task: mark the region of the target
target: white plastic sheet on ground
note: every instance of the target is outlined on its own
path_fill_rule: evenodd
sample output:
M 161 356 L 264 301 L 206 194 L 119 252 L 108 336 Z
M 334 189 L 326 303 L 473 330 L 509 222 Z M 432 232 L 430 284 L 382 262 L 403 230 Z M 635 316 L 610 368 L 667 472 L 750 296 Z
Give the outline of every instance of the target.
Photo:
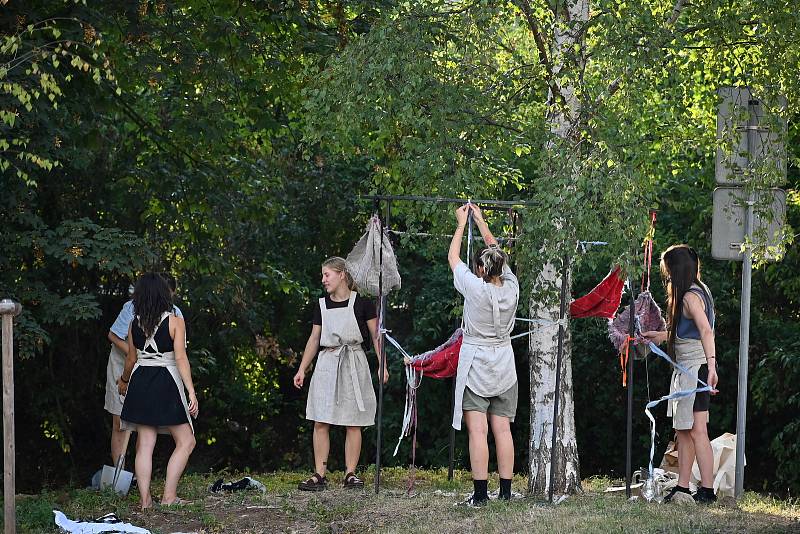
M 395 289 L 399 289 L 401 285 L 401 279 L 397 266 L 397 262 L 394 252 L 387 234 L 382 231 L 380 219 L 377 215 L 372 217 L 367 225 L 365 233 L 356 244 L 354 248 L 346 258 L 347 267 L 357 286 L 359 293 L 367 295 L 378 295 L 381 288 L 384 295 Z M 383 272 L 382 283 L 382 289 L 380 279 L 381 271 Z
M 138 534 L 152 534 L 149 530 L 127 523 L 117 522 L 92 522 L 74 521 L 69 519 L 60 511 L 54 510 L 55 520 L 55 524 L 63 530 L 71 534 L 89 534 L 107 532 Z
M 713 488 L 718 497 L 728 496 L 733 497 L 735 489 L 736 435 L 731 433 L 725 433 L 711 441 L 713 456 Z M 696 487 L 700 485 L 700 473 L 698 465 L 695 460 L 692 469 L 690 484 Z M 673 464 L 677 466 L 677 450 L 665 452 L 665 459 L 662 463 L 662 467 L 666 464 Z M 666 456 L 673 456 L 672 462 L 667 460 Z M 672 468 L 668 467 L 666 469 L 677 469 L 677 467 Z

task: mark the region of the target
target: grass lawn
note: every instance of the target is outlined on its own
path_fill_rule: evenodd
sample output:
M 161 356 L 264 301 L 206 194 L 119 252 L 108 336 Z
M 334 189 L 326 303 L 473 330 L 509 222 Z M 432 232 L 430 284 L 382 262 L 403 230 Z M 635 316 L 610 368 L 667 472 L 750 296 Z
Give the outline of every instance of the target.
M 710 507 L 649 504 L 641 501 L 628 503 L 623 495 L 601 493 L 612 481 L 598 478 L 584 481 L 584 493 L 567 499 L 555 507 L 534 498 L 516 499 L 509 503 L 492 501 L 485 509 L 456 508 L 452 504 L 463 499 L 472 488 L 468 472 L 457 472 L 454 481 L 446 480 L 446 470 L 418 471 L 414 497 L 406 497 L 408 471 L 401 469 L 384 469 L 383 488 L 379 495 L 374 495 L 374 472 L 363 473 L 368 486 L 363 490 L 341 490 L 342 473 L 329 474 L 329 490 L 319 493 L 299 492 L 295 486 L 310 473 L 279 472 L 252 475 L 267 486 L 267 493 L 251 491 L 212 495 L 207 489 L 217 477 L 233 482 L 242 476 L 238 473 L 220 473 L 213 475 L 188 475 L 181 482 L 180 495 L 194 503 L 181 507 L 143 512 L 138 510 L 138 494 L 134 488 L 126 498 L 84 489 L 50 491 L 39 495 L 18 497 L 17 509 L 19 532 L 42 533 L 59 532 L 54 525 L 52 509 L 60 509 L 71 519 L 87 519 L 114 512 L 122 519 L 157 533 L 239 533 L 306 532 L 341 533 L 384 532 L 457 533 L 471 532 L 490 533 L 524 532 L 549 534 L 583 532 L 721 533 L 734 532 L 771 533 L 800 532 L 800 505 L 749 493 L 737 505 L 731 500 Z M 518 476 L 514 481 L 514 490 L 524 494 L 526 480 Z M 154 483 L 154 495 L 160 495 L 163 479 Z M 496 477 L 490 481 L 490 490 L 498 485 Z

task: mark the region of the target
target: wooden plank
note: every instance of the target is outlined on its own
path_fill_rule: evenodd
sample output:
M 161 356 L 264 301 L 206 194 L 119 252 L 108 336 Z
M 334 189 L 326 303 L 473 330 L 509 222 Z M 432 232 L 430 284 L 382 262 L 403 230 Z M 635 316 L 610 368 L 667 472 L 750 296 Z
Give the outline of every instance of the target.
M 4 298 L 0 303 L 0 314 L 2 314 L 2 361 L 3 395 L 4 475 L 4 534 L 16 534 L 15 478 L 15 439 L 14 416 L 13 344 L 13 317 L 21 312 L 21 305 Z

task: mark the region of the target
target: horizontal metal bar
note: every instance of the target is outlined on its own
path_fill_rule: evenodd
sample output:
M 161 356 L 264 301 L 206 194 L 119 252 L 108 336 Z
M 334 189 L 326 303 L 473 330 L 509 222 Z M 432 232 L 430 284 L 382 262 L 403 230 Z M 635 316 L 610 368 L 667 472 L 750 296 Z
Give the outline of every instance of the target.
M 515 207 L 534 206 L 537 204 L 531 201 L 517 200 L 511 201 L 488 199 L 472 199 L 422 196 L 410 195 L 359 195 L 361 200 L 413 201 L 459 204 L 465 204 L 468 200 L 475 204 L 486 205 L 486 207 L 494 206 L 503 207 Z
M 387 231 L 393 234 L 398 235 L 403 235 L 425 237 L 447 238 L 450 239 L 452 238 L 452 234 L 438 234 L 423 232 L 414 232 L 395 230 L 389 229 Z M 496 238 L 497 242 L 515 241 L 519 238 L 513 237 L 505 237 L 501 236 Z M 476 240 L 484 240 L 482 236 L 474 236 L 473 239 Z M 463 236 L 462 239 L 467 239 L 467 236 Z

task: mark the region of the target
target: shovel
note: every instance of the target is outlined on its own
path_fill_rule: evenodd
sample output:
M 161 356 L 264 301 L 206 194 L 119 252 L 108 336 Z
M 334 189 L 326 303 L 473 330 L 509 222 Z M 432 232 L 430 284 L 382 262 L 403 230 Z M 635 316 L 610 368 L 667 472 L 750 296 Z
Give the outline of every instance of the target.
M 124 470 L 125 462 L 125 458 L 128 446 L 130 436 L 130 432 L 126 432 L 124 440 L 123 452 L 118 459 L 115 467 L 104 465 L 102 471 L 100 485 L 101 490 L 110 487 L 118 494 L 125 497 L 129 491 L 133 477 L 133 473 Z

